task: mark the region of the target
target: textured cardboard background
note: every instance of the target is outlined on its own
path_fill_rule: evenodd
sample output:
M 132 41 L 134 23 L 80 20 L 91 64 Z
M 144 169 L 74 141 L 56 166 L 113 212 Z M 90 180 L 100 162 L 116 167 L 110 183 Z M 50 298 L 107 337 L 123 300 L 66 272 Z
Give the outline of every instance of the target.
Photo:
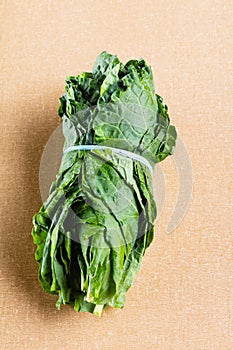
M 1 25 L 1 136 L 0 140 L 1 168 L 0 206 L 1 256 L 1 349 L 107 349 L 214 350 L 231 350 L 233 346 L 233 315 L 232 202 L 232 62 L 233 4 L 232 0 L 147 1 L 143 3 L 139 1 L 28 1 L 1 1 L 2 20 Z M 116 54 L 125 62 L 130 59 L 144 57 L 153 67 L 156 91 L 163 96 L 169 107 L 171 117 L 187 147 L 191 159 L 194 178 L 192 200 L 183 222 L 172 234 L 168 235 L 165 230 L 175 204 L 179 182 L 172 159 L 167 159 L 162 166 L 166 182 L 166 199 L 163 210 L 156 224 L 156 238 L 144 258 L 143 265 L 134 285 L 128 293 L 124 310 L 107 309 L 101 319 L 88 314 L 76 314 L 70 307 L 64 307 L 59 313 L 54 307 L 55 298 L 44 293 L 37 280 L 37 266 L 34 260 L 34 247 L 30 233 L 32 215 L 39 209 L 41 202 L 38 184 L 39 161 L 47 140 L 59 122 L 57 115 L 58 98 L 64 91 L 64 80 L 66 76 L 90 70 L 97 55 L 104 49 Z

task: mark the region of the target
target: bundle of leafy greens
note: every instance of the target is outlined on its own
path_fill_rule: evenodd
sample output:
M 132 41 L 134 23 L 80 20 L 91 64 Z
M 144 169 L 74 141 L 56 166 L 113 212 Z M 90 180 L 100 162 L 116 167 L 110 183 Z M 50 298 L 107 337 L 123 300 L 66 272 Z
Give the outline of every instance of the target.
M 62 119 L 65 140 L 64 151 L 59 171 L 50 189 L 49 196 L 33 219 L 32 235 L 37 248 L 35 256 L 39 266 L 39 279 L 44 290 L 50 293 L 58 295 L 57 308 L 62 304 L 72 304 L 76 311 L 86 311 L 100 316 L 107 304 L 118 309 L 124 306 L 126 293 L 132 284 L 141 264 L 142 258 L 153 237 L 156 209 L 152 187 L 152 177 L 148 163 L 152 166 L 174 152 L 176 133 L 174 126 L 170 125 L 169 115 L 161 97 L 155 93 L 152 73 L 151 69 L 143 59 L 130 61 L 123 65 L 115 55 L 104 52 L 96 59 L 92 73 L 85 72 L 78 76 L 69 76 L 66 81 L 66 94 L 60 98 L 59 114 Z M 105 147 L 89 149 L 85 145 L 100 145 Z M 115 150 L 124 150 L 132 153 L 124 154 Z M 147 162 L 137 159 L 137 155 L 143 157 Z

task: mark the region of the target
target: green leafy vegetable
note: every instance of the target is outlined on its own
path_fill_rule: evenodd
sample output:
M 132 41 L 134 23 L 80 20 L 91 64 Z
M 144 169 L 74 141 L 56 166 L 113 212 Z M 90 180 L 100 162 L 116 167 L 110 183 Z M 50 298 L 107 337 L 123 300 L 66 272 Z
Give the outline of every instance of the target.
M 142 156 L 148 160 L 152 166 L 174 152 L 176 132 L 174 127 L 170 125 L 169 115 L 161 97 L 155 94 L 151 69 L 144 60 L 131 60 L 124 66 L 115 55 L 104 52 L 96 60 L 92 73 L 85 72 L 78 76 L 69 76 L 66 81 L 66 94 L 60 98 L 59 114 L 62 118 L 65 141 L 64 150 L 77 145 L 103 145 L 108 148 L 87 150 L 75 149 L 64 152 L 59 171 L 51 187 L 49 196 L 37 214 L 34 215 L 32 235 L 37 248 L 35 256 L 39 266 L 39 279 L 44 290 L 50 293 L 59 295 L 57 307 L 63 304 L 72 304 L 76 311 L 86 311 L 99 315 L 107 305 L 117 308 L 124 307 L 126 293 L 132 284 L 139 268 L 146 249 L 152 241 L 154 228 L 153 224 L 156 216 L 156 205 L 153 197 L 151 172 L 143 162 L 115 152 L 112 148 L 122 149 Z

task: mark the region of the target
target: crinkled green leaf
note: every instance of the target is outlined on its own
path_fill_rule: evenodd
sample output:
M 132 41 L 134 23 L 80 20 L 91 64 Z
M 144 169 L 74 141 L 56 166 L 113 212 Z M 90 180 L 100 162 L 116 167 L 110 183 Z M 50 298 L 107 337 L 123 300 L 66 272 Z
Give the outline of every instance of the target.
M 58 309 L 63 304 L 73 305 L 76 311 L 84 311 L 100 315 L 107 305 L 121 309 L 124 305 L 126 293 L 132 284 L 139 268 L 146 249 L 153 240 L 154 230 L 153 224 L 156 216 L 156 207 L 153 195 L 151 174 L 146 165 L 137 160 L 121 155 L 109 149 L 87 151 L 83 150 L 75 150 L 64 153 L 58 174 L 50 189 L 49 196 L 37 214 L 34 215 L 32 235 L 37 248 L 35 256 L 39 266 L 39 279 L 45 291 L 59 295 L 57 305 Z M 85 72 L 77 76 L 71 76 L 66 79 L 66 94 L 60 98 L 59 114 L 63 122 L 63 133 L 65 138 L 64 149 L 76 145 L 101 145 L 123 149 L 145 157 L 152 166 L 174 152 L 176 138 L 176 130 L 170 123 L 167 107 L 160 96 L 155 94 L 152 71 L 143 59 L 130 61 L 123 65 L 115 55 L 104 52 L 96 59 L 92 73 Z

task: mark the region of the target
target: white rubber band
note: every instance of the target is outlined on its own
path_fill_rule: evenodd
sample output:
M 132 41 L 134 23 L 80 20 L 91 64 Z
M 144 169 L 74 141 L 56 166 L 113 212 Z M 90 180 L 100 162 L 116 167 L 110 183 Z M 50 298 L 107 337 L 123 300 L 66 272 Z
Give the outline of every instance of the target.
M 148 167 L 152 177 L 153 175 L 153 169 L 148 160 L 145 158 L 139 155 L 132 152 L 117 148 L 109 147 L 110 146 L 92 145 L 78 145 L 76 146 L 72 146 L 67 148 L 63 153 L 64 154 L 71 151 L 80 150 L 89 150 L 98 149 L 100 150 L 109 149 L 115 152 L 116 153 L 123 155 L 129 158 L 134 159 L 142 163 Z

